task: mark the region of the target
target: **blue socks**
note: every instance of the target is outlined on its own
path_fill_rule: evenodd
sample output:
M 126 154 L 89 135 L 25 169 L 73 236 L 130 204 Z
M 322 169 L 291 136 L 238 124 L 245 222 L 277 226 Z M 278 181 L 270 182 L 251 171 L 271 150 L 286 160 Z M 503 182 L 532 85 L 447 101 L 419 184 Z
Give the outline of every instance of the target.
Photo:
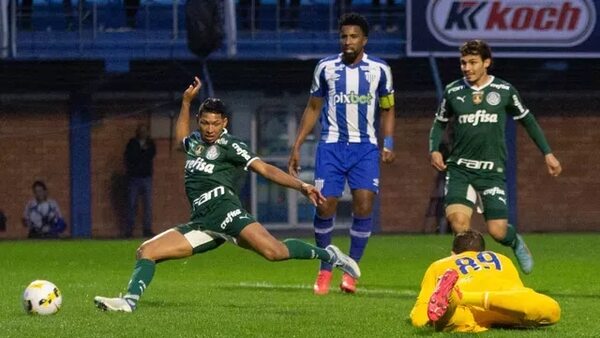
M 334 218 L 324 219 L 320 218 L 315 212 L 314 220 L 313 220 L 315 236 L 315 241 L 318 248 L 324 248 L 331 244 L 332 233 L 333 229 L 333 222 Z M 321 270 L 332 271 L 332 264 L 328 263 L 324 261 L 321 261 Z
M 359 262 L 363 255 L 369 238 L 371 234 L 372 226 L 372 217 L 361 218 L 353 217 L 353 222 L 350 231 L 351 242 L 349 256 L 358 262 Z M 315 241 L 318 247 L 323 248 L 331 244 L 334 218 L 324 219 L 315 214 L 314 221 Z M 332 265 L 323 261 L 321 262 L 321 270 L 332 271 Z
M 372 230 L 372 217 L 368 216 L 370 217 L 365 218 L 361 218 L 353 217 L 353 223 L 350 230 L 351 242 L 349 256 L 357 262 L 359 262 L 362 257 Z

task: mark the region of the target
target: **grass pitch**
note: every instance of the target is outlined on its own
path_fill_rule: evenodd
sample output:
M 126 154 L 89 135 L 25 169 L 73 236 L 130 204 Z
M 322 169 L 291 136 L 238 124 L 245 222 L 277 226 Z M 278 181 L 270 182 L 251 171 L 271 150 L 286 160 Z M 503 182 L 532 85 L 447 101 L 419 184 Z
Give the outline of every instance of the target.
M 134 314 L 100 312 L 93 304 L 94 295 L 115 296 L 125 288 L 134 263 L 134 252 L 140 241 L 0 241 L 0 337 L 380 337 L 465 336 L 435 333 L 432 329 L 415 329 L 409 324 L 408 315 L 414 303 L 423 273 L 430 263 L 449 254 L 451 236 L 417 235 L 373 236 L 361 265 L 363 274 L 357 295 L 342 295 L 336 288 L 327 296 L 317 297 L 312 294 L 311 286 L 317 270 L 317 261 L 293 261 L 270 263 L 250 252 L 228 245 L 211 252 L 184 260 L 159 263 L 153 280 Z M 536 259 L 533 275 L 522 277 L 526 285 L 557 299 L 562 309 L 562 320 L 555 326 L 531 330 L 507 330 L 495 329 L 480 335 L 486 337 L 600 337 L 600 234 L 534 234 L 524 236 Z M 57 284 L 63 294 L 63 308 L 54 316 L 28 316 L 22 310 L 20 298 L 25 286 L 34 279 L 47 279 Z M 488 248 L 512 256 L 509 251 L 495 243 L 487 237 Z M 342 248 L 347 248 L 349 239 L 340 237 L 333 241 Z M 339 271 L 334 280 L 339 283 Z

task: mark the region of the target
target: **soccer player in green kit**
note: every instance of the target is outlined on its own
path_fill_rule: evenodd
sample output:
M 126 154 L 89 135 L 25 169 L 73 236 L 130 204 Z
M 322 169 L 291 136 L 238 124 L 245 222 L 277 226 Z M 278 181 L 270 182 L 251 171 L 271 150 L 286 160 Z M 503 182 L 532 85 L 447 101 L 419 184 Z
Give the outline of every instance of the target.
M 543 154 L 548 172 L 553 176 L 558 176 L 562 170 L 560 163 L 553 154 L 543 133 L 535 118 L 523 104 L 517 91 L 510 83 L 486 73 L 492 62 L 491 49 L 483 40 L 472 40 L 463 44 L 460 49 L 461 56 L 460 63 L 464 77 L 447 85 L 430 133 L 429 146 L 432 166 L 441 171 L 446 170 L 446 216 L 456 234 L 469 230 L 472 211 L 478 195 L 483 205 L 484 215 L 489 233 L 495 240 L 505 246 L 511 247 L 523 272 L 529 274 L 533 268 L 533 258 L 523 239 L 508 222 L 508 211 L 505 178 L 506 147 L 505 140 L 505 123 L 507 118 L 512 118 L 522 125 Z M 447 123 L 453 124 L 453 138 L 452 151 L 445 160 L 438 149 Z
M 187 156 L 185 167 L 185 187 L 187 196 L 192 208 L 190 222 L 172 228 L 143 243 L 137 250 L 137 261 L 125 295 L 121 297 L 111 298 L 96 296 L 94 300 L 97 306 L 104 310 L 130 312 L 135 310 L 140 297 L 153 278 L 156 264 L 166 260 L 183 258 L 215 249 L 228 240 L 244 248 L 254 251 L 270 261 L 281 261 L 291 259 L 318 259 L 330 263 L 356 278 L 360 277 L 360 270 L 357 263 L 333 245 L 323 249 L 296 239 L 288 239 L 282 242 L 274 237 L 243 208 L 239 199 L 234 192 L 233 183 L 240 173 L 239 168 L 249 169 L 278 184 L 300 191 L 316 206 L 326 200 L 314 186 L 303 182 L 275 167 L 262 161 L 248 150 L 247 145 L 227 132 L 226 128 L 228 120 L 224 105 L 218 98 L 208 98 L 202 104 L 197 115 L 198 129 L 190 134 L 189 126 L 190 104 L 201 88 L 201 81 L 196 77 L 194 83 L 184 92 L 181 109 L 176 126 L 176 139 L 183 144 L 183 149 Z

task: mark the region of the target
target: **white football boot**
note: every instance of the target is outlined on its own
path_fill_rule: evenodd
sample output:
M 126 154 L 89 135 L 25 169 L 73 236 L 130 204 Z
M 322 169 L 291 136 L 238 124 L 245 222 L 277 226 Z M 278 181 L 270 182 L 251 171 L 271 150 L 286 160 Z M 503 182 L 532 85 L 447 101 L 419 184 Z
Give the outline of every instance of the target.
M 360 278 L 361 274 L 360 268 L 354 259 L 343 253 L 340 249 L 333 245 L 328 245 L 325 250 L 329 252 L 333 259 L 332 264 L 340 269 L 345 272 L 353 278 L 356 279 Z
M 130 304 L 126 299 L 121 297 L 111 298 L 96 296 L 94 299 L 95 305 L 99 308 L 105 311 L 124 312 L 128 312 L 128 313 L 132 312 L 134 308 Z

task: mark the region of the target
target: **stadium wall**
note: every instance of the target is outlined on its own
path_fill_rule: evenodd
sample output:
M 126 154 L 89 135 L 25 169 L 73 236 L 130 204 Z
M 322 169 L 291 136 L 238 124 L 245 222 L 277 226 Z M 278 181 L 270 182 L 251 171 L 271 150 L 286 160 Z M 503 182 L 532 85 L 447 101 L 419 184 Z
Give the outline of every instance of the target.
M 540 117 L 539 119 L 556 154 L 563 163 L 564 171 L 562 177 L 554 178 L 547 175 L 542 156 L 522 128 L 518 128 L 518 194 L 519 228 L 525 232 L 562 231 L 598 231 L 597 219 L 600 215 L 596 198 L 600 185 L 600 178 L 596 174 L 600 168 L 600 163 L 590 158 L 596 151 L 600 130 L 589 127 L 600 124 L 600 117 L 592 116 L 573 117 Z M 3 106 L 3 117 L 0 125 L 2 150 L 0 207 L 8 217 L 7 232 L 0 232 L 0 238 L 24 238 L 27 232 L 20 222 L 25 203 L 31 198 L 30 186 L 35 179 L 43 179 L 47 184 L 52 198 L 57 200 L 68 222 L 70 221 L 68 118 L 66 102 L 55 102 L 46 106 L 44 111 L 34 106 Z M 382 166 L 381 205 L 381 223 L 383 232 L 432 232 L 432 228 L 426 224 L 426 213 L 436 174 L 430 166 L 427 154 L 427 137 L 431 122 L 431 117 L 398 117 L 396 134 L 397 160 L 390 166 Z M 92 128 L 92 233 L 94 237 L 118 237 L 124 224 L 125 200 L 125 183 L 123 153 L 125 145 L 139 123 L 147 123 L 155 126 L 159 123 L 150 113 L 123 115 L 136 102 L 123 102 L 95 106 L 96 119 Z M 164 131 L 155 138 L 158 152 L 155 160 L 153 225 L 156 232 L 188 219 L 189 206 L 183 190 L 183 154 L 176 150 Z M 482 228 L 482 219 L 479 215 L 475 219 L 475 227 Z M 141 211 L 138 216 L 138 225 L 141 218 Z
M 0 232 L 0 238 L 21 238 L 27 236 L 28 230 L 23 226 L 21 221 L 25 206 L 29 200 L 33 198 L 32 187 L 33 181 L 42 180 L 46 183 L 51 198 L 56 200 L 64 216 L 70 220 L 69 139 L 69 123 L 67 111 L 68 103 L 61 101 L 50 101 L 42 104 L 36 103 L 2 104 L 0 111 L 0 208 L 7 217 L 7 228 L 5 232 Z
M 518 169 L 517 177 L 518 191 L 518 209 L 519 229 L 524 232 L 569 231 L 600 231 L 598 223 L 600 212 L 596 195 L 600 188 L 600 177 L 596 174 L 600 168 L 600 162 L 594 159 L 600 137 L 600 130 L 589 127 L 600 123 L 600 116 L 572 116 L 570 117 L 538 117 L 539 122 L 544 130 L 555 154 L 561 162 L 564 170 L 560 177 L 554 178 L 547 174 L 543 157 L 522 127 L 518 127 L 517 145 Z M 426 220 L 427 209 L 431 193 L 434 188 L 436 174 L 430 166 L 427 151 L 427 136 L 433 119 L 422 117 L 397 119 L 396 139 L 397 161 L 390 166 L 382 166 L 381 199 L 381 223 L 383 232 L 429 232 L 433 230 Z M 477 215 L 474 219 L 474 226 L 483 230 L 483 218 Z
M 21 238 L 27 235 L 20 221 L 25 204 L 31 197 L 31 183 L 38 178 L 46 181 L 52 197 L 57 200 L 67 220 L 71 224 L 69 165 L 69 96 L 75 92 L 92 93 L 91 165 L 92 217 L 92 235 L 96 237 L 116 237 L 124 223 L 125 197 L 124 167 L 122 158 L 125 145 L 139 122 L 149 123 L 158 148 L 155 164 L 154 193 L 154 230 L 158 231 L 187 220 L 189 209 L 183 190 L 183 157 L 170 141 L 164 114 L 177 112 L 176 98 L 189 82 L 190 76 L 198 73 L 198 61 L 132 61 L 130 73 L 106 74 L 103 61 L 87 61 L 8 61 L 0 63 L 0 178 L 0 209 L 8 216 L 8 230 L 0 233 L 0 238 Z M 593 60 L 558 61 L 499 59 L 495 63 L 504 78 L 510 79 L 519 88 L 524 99 L 538 118 L 564 168 L 563 175 L 555 180 L 546 174 L 542 157 L 520 127 L 518 131 L 518 226 L 524 231 L 599 231 L 597 220 L 600 212 L 596 196 L 600 187 L 599 162 L 595 158 L 600 132 L 597 127 L 600 117 L 595 108 L 600 105 L 600 96 L 594 86 L 600 76 L 600 62 Z M 391 60 L 396 89 L 397 115 L 396 147 L 398 159 L 392 166 L 382 166 L 381 227 L 384 232 L 433 232 L 426 214 L 436 174 L 430 166 L 427 151 L 427 137 L 436 101 L 427 59 L 415 58 Z M 256 101 L 269 106 L 285 100 L 284 110 L 296 106 L 298 115 L 306 101 L 310 79 L 316 60 L 294 61 L 286 60 L 238 61 L 216 60 L 209 63 L 216 91 L 237 113 L 241 110 L 256 111 Z M 460 76 L 455 58 L 438 60 L 444 83 Z M 239 133 L 250 123 L 236 115 L 233 125 L 243 126 L 233 132 L 246 139 L 250 137 Z M 481 227 L 482 219 L 476 217 L 476 227 Z M 167 101 L 171 106 L 159 106 Z

